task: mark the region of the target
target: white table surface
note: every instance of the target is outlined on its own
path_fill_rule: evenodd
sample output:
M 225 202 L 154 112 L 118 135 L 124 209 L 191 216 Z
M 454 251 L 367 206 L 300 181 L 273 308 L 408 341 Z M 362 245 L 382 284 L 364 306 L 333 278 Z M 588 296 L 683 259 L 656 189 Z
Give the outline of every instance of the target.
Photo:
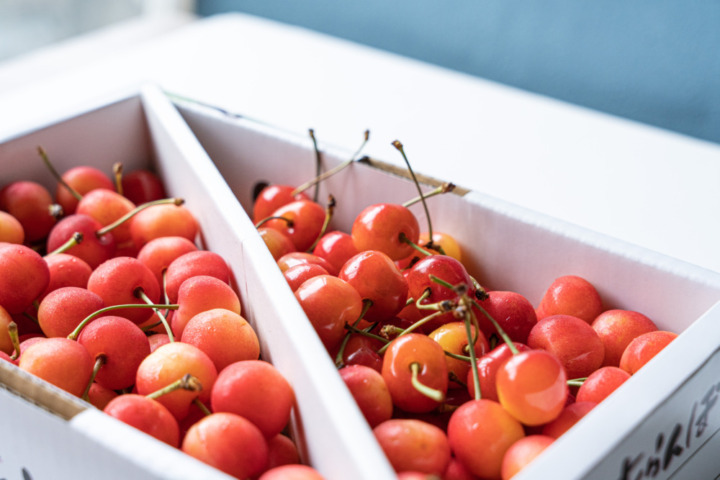
M 364 153 L 402 166 L 402 159 L 390 142 L 400 139 L 416 171 L 513 202 L 623 240 L 720 272 L 720 146 L 589 110 L 333 38 L 241 14 L 228 14 L 204 19 L 183 16 L 144 19 L 98 32 L 0 64 L 0 131 L 20 131 L 35 124 L 39 115 L 60 112 L 77 102 L 105 96 L 108 92 L 152 81 L 169 91 L 304 134 L 312 127 L 319 141 L 353 150 L 360 145 L 365 128 L 372 134 Z

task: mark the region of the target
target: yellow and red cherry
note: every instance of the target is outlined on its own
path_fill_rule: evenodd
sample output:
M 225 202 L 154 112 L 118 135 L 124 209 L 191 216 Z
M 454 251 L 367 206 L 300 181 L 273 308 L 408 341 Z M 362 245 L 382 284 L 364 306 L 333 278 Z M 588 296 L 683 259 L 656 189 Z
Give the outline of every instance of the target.
M 168 409 L 157 400 L 141 395 L 131 393 L 121 395 L 109 401 L 103 410 L 107 414 L 167 444 L 177 448 L 180 444 L 180 435 L 178 422 Z
M 579 388 L 576 395 L 576 401 L 581 403 L 585 401 L 599 403 L 630 378 L 631 375 L 618 367 L 606 366 L 598 369 L 587 377 Z
M 277 229 L 262 226 L 257 228 L 257 230 L 266 246 L 276 262 L 283 256 L 286 254 L 297 251 L 289 237 Z
M 565 406 L 565 407 L 557 418 L 543 426 L 541 432 L 541 434 L 557 439 L 566 432 L 593 409 L 597 404 L 593 402 L 583 401 L 577 401 Z
M 75 213 L 79 200 L 76 195 L 82 196 L 96 189 L 102 189 L 113 191 L 115 186 L 109 176 L 97 168 L 85 165 L 71 168 L 63 173 L 61 177 L 62 182 L 59 181 L 55 190 L 55 200 L 62 208 L 65 215 L 69 215 Z M 67 187 L 71 187 L 72 193 Z
M 271 214 L 272 218 L 263 223 L 264 227 L 276 229 L 285 235 L 291 240 L 297 251 L 302 252 L 309 250 L 313 245 L 317 239 L 321 236 L 326 217 L 326 213 L 325 208 L 318 203 L 311 200 L 302 200 L 289 203 L 279 208 Z
M 305 264 L 298 264 L 291 267 L 284 271 L 283 275 L 289 286 L 293 292 L 303 283 L 310 278 L 320 275 L 329 275 L 329 272 L 318 264 L 310 263 Z
M 8 184 L 0 189 L 0 209 L 10 214 L 22 225 L 26 242 L 32 243 L 44 240 L 57 222 L 57 217 L 53 213 L 54 202 L 50 192 L 42 185 L 36 182 L 20 180 Z
M 88 281 L 88 289 L 101 297 L 107 307 L 111 306 L 129 304 L 144 304 L 148 303 L 157 304 L 160 298 L 160 288 L 154 274 L 141 262 L 135 258 L 129 257 L 115 257 L 99 265 L 93 272 Z M 113 311 L 115 315 L 124 317 L 137 324 L 142 323 L 153 315 L 153 310 L 149 308 L 124 308 Z
M 192 317 L 183 330 L 181 341 L 195 346 L 207 354 L 215 365 L 218 372 L 222 371 L 227 366 L 233 363 L 244 360 L 255 360 L 259 358 L 260 352 L 259 340 L 252 326 L 240 315 L 233 311 L 222 308 L 215 308 L 198 313 Z
M 25 239 L 25 233 L 22 225 L 14 216 L 7 212 L 0 210 L 0 242 L 3 242 L 17 244 L 23 244 Z
M 272 184 L 263 188 L 255 199 L 253 207 L 253 222 L 257 223 L 271 216 L 280 208 L 294 201 L 307 200 L 311 199 L 304 193 L 293 194 L 295 187 L 287 185 Z
M 178 290 L 177 301 L 178 308 L 174 311 L 170 322 L 174 336 L 180 338 L 188 322 L 199 313 L 217 308 L 221 308 L 241 315 L 242 308 L 239 297 L 228 283 L 215 277 L 207 275 L 197 275 L 188 278 L 181 284 Z
M 120 390 L 131 387 L 135 383 L 137 370 L 140 364 L 151 352 L 148 338 L 136 324 L 125 318 L 111 315 L 95 319 L 84 327 L 76 340 L 84 346 L 95 360 L 102 355 L 102 364 L 95 376 L 95 382 L 111 390 Z
M 407 242 L 417 244 L 419 237 L 419 226 L 416 217 L 408 208 L 398 204 L 388 203 L 367 206 L 355 219 L 351 228 L 351 235 L 356 249 L 360 252 L 368 250 L 378 250 L 389 256 L 393 261 L 403 259 L 411 255 L 414 247 Z
M 37 252 L 27 246 L 8 243 L 0 243 L 0 297 L 0 305 L 11 314 L 21 313 L 43 294 L 50 280 L 50 272 L 47 264 Z
M 556 278 L 543 295 L 536 311 L 539 320 L 549 316 L 561 314 L 575 316 L 590 324 L 603 310 L 603 304 L 599 293 L 593 284 L 584 278 L 576 275 L 566 275 Z
M 213 362 L 206 354 L 196 347 L 179 341 L 174 341 L 161 346 L 147 356 L 138 367 L 135 384 L 139 395 L 149 395 L 171 384 L 187 374 L 197 378 L 202 388 L 199 392 L 185 389 L 173 391 L 157 398 L 173 415 L 179 421 L 185 418 L 189 413 L 192 402 L 197 398 L 201 401 L 205 402 L 209 400 L 211 391 L 218 374 Z
M 676 333 L 663 330 L 656 330 L 639 335 L 629 343 L 620 359 L 619 367 L 632 375 L 636 373 L 678 336 Z
M 328 352 L 336 351 L 345 334 L 345 324 L 352 325 L 361 315 L 363 308 L 362 298 L 355 288 L 340 278 L 330 275 L 320 275 L 308 279 L 293 293 Z
M 448 388 L 448 373 L 444 350 L 437 342 L 422 334 L 411 333 L 397 337 L 391 341 L 385 351 L 381 373 L 391 394 L 394 405 L 404 411 L 415 413 L 423 413 L 432 411 L 444 401 Z
M 75 330 L 78 325 L 88 316 L 105 307 L 103 299 L 97 294 L 85 288 L 75 287 L 63 287 L 49 293 L 40 303 L 37 315 L 38 322 L 42 331 L 46 337 L 66 337 Z
M 159 177 L 152 171 L 145 169 L 138 169 L 123 175 L 121 180 L 122 194 L 135 204 L 138 205 L 166 198 L 166 194 L 164 186 Z
M 390 419 L 393 413 L 393 405 L 392 398 L 384 379 L 378 371 L 368 366 L 356 364 L 341 367 L 338 372 L 355 400 L 361 412 L 371 428 Z
M 516 475 L 545 450 L 549 446 L 554 442 L 555 438 L 539 434 L 529 435 L 520 439 L 516 442 L 507 450 L 503 459 L 501 470 L 501 476 L 502 480 L 509 480 Z
M 63 253 L 59 253 L 51 255 L 45 256 L 44 259 L 48 266 L 50 275 L 50 279 L 47 287 L 41 296 L 41 300 L 51 292 L 60 288 L 67 287 L 74 287 L 85 288 L 93 269 L 83 260 L 76 256 Z
M 393 468 L 397 472 L 412 471 L 441 476 L 446 469 L 451 457 L 450 443 L 446 434 L 442 429 L 425 421 L 408 418 L 397 418 L 386 420 L 373 428 L 374 435 Z
M 341 268 L 338 277 L 353 286 L 364 300 L 368 300 L 372 303 L 365 314 L 364 319 L 371 322 L 387 320 L 398 314 L 405 306 L 408 296 L 408 283 L 405 277 L 398 269 L 390 257 L 378 250 L 366 250 L 350 258 Z
M 78 233 L 82 236 L 82 240 L 74 245 L 61 252 L 72 255 L 84 260 L 92 269 L 116 255 L 117 248 L 116 242 L 112 232 L 97 234 L 103 227 L 98 221 L 89 216 L 81 214 L 73 214 L 63 218 L 53 227 L 48 236 L 46 246 L 47 252 L 54 252 L 64 245 Z
M 348 260 L 359 253 L 353 242 L 352 238 L 348 233 L 336 230 L 326 233 L 320 238 L 314 248 L 312 253 L 317 256 L 323 258 L 332 264 L 336 271 L 339 271 Z
M 439 344 L 444 351 L 458 356 L 469 357 L 469 347 L 470 341 L 467 337 L 466 327 L 464 322 L 457 321 L 447 323 L 442 325 L 427 335 Z M 446 354 L 446 361 L 449 374 L 464 383 L 467 378 L 470 372 L 470 362 L 464 359 L 454 358 Z M 490 348 L 487 340 L 482 331 L 478 331 L 474 326 L 470 329 L 475 340 L 474 345 L 476 357 L 479 358 L 489 352 Z M 448 385 L 452 388 L 459 388 L 464 386 L 464 384 L 453 381 Z
M 284 272 L 288 269 L 296 265 L 313 264 L 319 265 L 327 271 L 330 275 L 337 276 L 339 270 L 338 270 L 325 259 L 314 254 L 306 252 L 294 251 L 296 252 L 290 252 L 280 257 L 276 262 L 281 271 Z
M 199 224 L 192 212 L 183 205 L 173 204 L 157 204 L 144 209 L 138 212 L 129 220 L 131 237 L 137 249 L 142 248 L 145 244 L 154 239 L 166 236 L 178 236 L 183 237 L 194 243 L 199 231 Z
M 84 346 L 72 340 L 63 337 L 43 338 L 35 337 L 39 339 L 21 350 L 18 366 L 22 369 L 78 397 L 82 395 L 90 382 L 94 361 Z
M 635 337 L 648 332 L 658 330 L 654 322 L 646 316 L 638 312 L 618 309 L 606 310 L 593 321 L 591 325 L 598 334 L 603 342 L 605 348 L 605 352 L 603 366 L 619 366 L 620 360 L 624 351 L 627 346 Z
M 556 418 L 565 406 L 568 395 L 567 377 L 562 364 L 553 354 L 543 350 L 531 350 L 514 355 L 501 365 L 497 372 L 496 381 L 497 392 L 500 404 L 514 417 L 523 424 L 529 426 L 537 426 L 550 422 Z
M 166 272 L 166 293 L 168 300 L 172 303 L 176 303 L 178 299 L 178 292 L 183 282 L 192 277 L 200 275 L 212 276 L 228 284 L 230 283 L 231 275 L 230 269 L 224 258 L 220 255 L 214 252 L 207 250 L 199 250 L 189 252 L 179 256 L 168 265 Z
M 479 301 L 479 305 L 496 321 L 513 342 L 527 343 L 528 335 L 537 322 L 537 317 L 534 308 L 529 300 L 521 294 L 511 291 L 488 291 L 486 299 Z M 493 335 L 500 336 L 494 326 L 485 315 L 475 313 L 481 328 L 488 336 Z
M 137 253 L 136 258 L 146 265 L 155 275 L 160 285 L 163 283 L 163 275 L 171 262 L 183 254 L 199 250 L 198 247 L 191 241 L 184 237 L 176 236 L 164 236 L 148 241 Z
M 502 343 L 478 359 L 477 363 L 479 378 L 481 398 L 498 401 L 496 385 L 496 378 L 498 370 L 503 363 L 514 355 L 506 343 Z M 469 394 L 472 398 L 476 397 L 473 373 L 470 369 L 467 374 L 467 378 L 466 382 Z M 531 349 L 526 345 L 514 341 L 514 346 L 518 352 L 526 351 Z
M 136 205 L 124 196 L 112 190 L 104 189 L 95 189 L 85 194 L 77 205 L 75 213 L 87 215 L 95 219 L 104 227 L 114 223 L 135 209 Z M 130 223 L 126 221 L 115 227 L 112 232 L 118 247 L 132 241 L 130 234 Z
M 587 322 L 577 317 L 570 315 L 554 315 L 540 319 L 530 332 L 527 345 L 534 349 L 544 349 L 554 354 L 560 361 L 564 367 L 569 379 L 585 378 L 602 365 L 604 354 L 604 345 L 599 336 Z
M 213 412 L 227 412 L 242 416 L 252 422 L 260 431 L 266 439 L 272 438 L 281 432 L 288 424 L 295 400 L 293 388 L 284 376 L 271 363 L 261 360 L 247 360 L 233 363 L 221 371 L 212 389 L 210 400 Z
M 522 424 L 511 415 L 498 403 L 491 400 L 480 399 L 468 401 L 456 409 L 452 414 L 448 423 L 447 434 L 453 455 L 474 475 L 483 478 L 500 478 L 501 474 L 502 461 L 505 453 L 516 441 L 525 436 Z

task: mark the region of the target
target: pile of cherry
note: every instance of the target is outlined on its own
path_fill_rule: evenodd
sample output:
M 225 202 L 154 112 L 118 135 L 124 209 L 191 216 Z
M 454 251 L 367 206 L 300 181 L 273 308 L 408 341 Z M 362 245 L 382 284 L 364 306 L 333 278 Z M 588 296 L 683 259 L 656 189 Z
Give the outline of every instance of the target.
M 237 478 L 278 479 L 294 473 L 309 479 L 322 478 L 313 468 L 301 464 L 296 446 L 286 432 L 294 401 L 293 388 L 277 369 L 261 359 L 258 339 L 251 325 L 242 317 L 240 299 L 231 285 L 232 273 L 221 255 L 198 247 L 199 223 L 180 199 L 166 198 L 161 180 L 149 170 L 137 170 L 124 175 L 118 165 L 113 177 L 91 166 L 77 166 L 59 175 L 40 151 L 59 183 L 54 195 L 38 182 L 19 180 L 0 187 L 0 358 L 83 399 L 112 416 Z
M 556 278 L 536 305 L 514 291 L 486 291 L 464 268 L 460 246 L 449 233 L 422 231 L 408 204 L 382 203 L 366 206 L 355 218 L 350 233 L 331 229 L 333 197 L 325 207 L 304 192 L 313 182 L 302 187 L 274 184 L 266 186 L 254 200 L 253 221 L 373 431 L 389 461 L 401 479 L 510 479 L 676 337 L 675 333 L 659 330 L 651 319 L 639 312 L 604 308 L 600 294 L 589 280 L 573 274 Z

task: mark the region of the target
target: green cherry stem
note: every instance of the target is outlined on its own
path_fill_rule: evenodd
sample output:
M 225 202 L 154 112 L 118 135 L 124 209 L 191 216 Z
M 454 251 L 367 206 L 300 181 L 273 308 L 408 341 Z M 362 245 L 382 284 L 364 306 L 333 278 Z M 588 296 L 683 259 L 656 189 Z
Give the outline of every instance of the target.
M 164 327 L 169 338 L 169 342 L 173 343 L 175 340 L 172 330 L 164 314 L 160 310 L 159 308 L 151 307 L 155 312 L 158 316 Z M 149 306 L 153 305 L 153 303 L 141 288 L 138 288 L 135 293 L 136 296 L 141 299 Z
M 48 156 L 44 149 L 40 146 L 38 146 L 38 152 L 45 165 L 60 184 L 69 191 L 70 194 L 78 201 L 82 199 L 82 196 L 65 181 L 50 161 Z
M 410 164 L 404 151 L 404 148 L 402 144 L 399 140 L 396 140 L 391 143 L 401 154 L 407 166 L 409 172 L 414 182 L 421 200 L 425 212 L 428 225 L 428 244 L 432 246 L 433 231 L 432 226 L 431 219 L 425 198 L 419 183 L 415 174 Z
M 89 399 L 88 395 L 92 385 L 99 371 L 106 362 L 107 358 L 105 354 L 100 353 L 96 357 L 91 376 L 84 392 L 81 397 L 83 400 L 88 401 Z
M 299 186 L 291 192 L 291 196 L 294 196 L 302 192 L 328 178 L 342 170 L 354 162 L 356 158 L 363 149 L 369 138 L 369 130 L 365 130 L 364 140 L 360 147 L 350 159 L 323 173 L 317 176 L 313 179 Z
M 571 379 L 567 380 L 567 385 L 570 386 L 578 387 L 582 386 L 585 380 L 587 380 L 587 377 L 581 377 L 583 378 L 579 378 Z
M 444 401 L 445 397 L 443 392 L 423 384 L 418 377 L 421 366 L 419 362 L 414 362 L 410 364 L 411 376 L 411 383 L 414 388 L 419 392 L 429 398 L 438 402 Z
M 375 325 L 375 324 L 367 329 L 360 329 L 352 325 L 346 324 L 344 327 L 352 333 L 354 333 L 372 338 L 382 342 L 383 343 L 388 343 L 388 339 L 382 336 L 371 333 L 370 331 Z
M 112 223 L 98 230 L 95 234 L 99 237 L 111 231 L 141 211 L 147 208 L 158 205 L 168 204 L 172 204 L 179 206 L 184 203 L 184 199 L 180 198 L 165 198 L 148 202 L 138 206 Z
M 414 249 L 426 256 L 433 255 L 433 253 L 425 249 L 419 245 L 413 242 L 406 236 L 404 232 L 399 233 L 399 239 L 400 241 L 409 245 Z
M 196 405 L 203 413 L 206 417 L 212 414 L 211 410 L 201 401 L 200 401 L 198 397 L 194 398 L 192 403 Z
M 465 327 L 469 350 L 470 364 L 473 377 L 473 382 L 475 389 L 475 400 L 482 399 L 481 395 L 479 375 L 477 364 L 477 358 L 475 350 L 475 342 L 471 327 L 472 319 L 472 313 L 471 306 L 467 305 L 468 301 L 467 296 L 463 296 L 460 301 L 462 306 L 464 307 L 463 312 L 463 320 Z M 479 328 L 475 330 L 479 333 Z
M 53 251 L 46 254 L 45 257 L 50 256 L 66 252 L 66 251 L 82 242 L 84 238 L 83 234 L 80 232 L 75 232 L 66 242 Z
M 160 389 L 145 396 L 151 399 L 156 399 L 164 395 L 171 393 L 176 390 L 181 389 L 194 392 L 198 392 L 202 390 L 202 386 L 198 378 L 189 374 L 183 375 L 183 377 Z
M 67 338 L 72 340 L 76 340 L 83 328 L 94 319 L 110 311 L 127 308 L 161 308 L 175 310 L 180 306 L 176 304 L 119 304 L 121 305 L 116 305 L 105 307 L 94 312 L 81 321 L 75 329 L 69 334 Z
M 428 192 L 423 194 L 422 196 L 419 196 L 407 201 L 402 204 L 404 207 L 408 207 L 420 202 L 424 199 L 430 198 L 434 196 L 446 193 L 452 192 L 456 186 L 452 183 L 443 183 L 443 184 Z
M 316 164 L 316 177 L 319 177 L 321 173 L 321 154 L 319 150 L 316 138 L 313 129 L 311 128 L 308 133 L 312 141 L 315 154 Z M 316 203 L 318 201 L 319 191 L 319 186 L 316 182 L 313 197 L 313 199 Z
M 343 358 L 345 348 L 353 331 L 349 330 L 344 336 L 337 354 L 335 358 L 335 364 L 337 368 L 341 368 L 343 364 L 342 358 Z M 373 304 L 372 300 L 368 299 L 363 299 L 363 307 L 360 314 L 358 318 L 354 321 L 352 326 L 357 330 L 357 325 L 361 322 L 364 316 Z
M 270 216 L 261 220 L 257 223 L 255 225 L 256 228 L 259 228 L 269 221 L 272 220 L 281 220 L 285 221 L 288 227 L 289 228 L 293 228 L 294 224 L 293 220 L 280 216 Z
M 478 302 L 472 299 L 472 304 L 481 311 L 486 318 L 491 322 L 505 343 L 507 344 L 513 355 L 517 355 L 519 352 L 514 344 L 514 343 L 498 323 Z

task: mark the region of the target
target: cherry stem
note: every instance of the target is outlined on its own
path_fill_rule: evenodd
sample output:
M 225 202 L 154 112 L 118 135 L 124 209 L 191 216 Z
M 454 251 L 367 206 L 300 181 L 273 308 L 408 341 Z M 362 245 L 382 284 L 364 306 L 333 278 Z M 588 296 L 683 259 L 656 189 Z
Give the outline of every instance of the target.
M 433 400 L 440 402 L 444 401 L 445 396 L 443 392 L 423 384 L 418 377 L 421 366 L 419 362 L 414 362 L 410 364 L 411 376 L 411 383 L 414 388 L 420 393 Z
M 89 392 L 94 381 L 99 371 L 106 362 L 107 358 L 105 354 L 101 353 L 96 356 L 94 366 L 92 371 L 91 376 L 85 390 L 81 396 L 82 400 L 89 401 Z
M 95 234 L 99 237 L 111 231 L 119 226 L 123 223 L 128 220 L 141 211 L 147 208 L 158 205 L 168 204 L 172 204 L 179 206 L 184 203 L 184 199 L 180 198 L 165 198 L 148 202 L 138 206 L 112 223 L 98 230 Z
M 337 368 L 341 368 L 343 363 L 342 361 L 344 353 L 345 348 L 350 337 L 353 332 L 349 330 L 344 336 L 337 354 L 335 358 L 335 364 Z M 368 299 L 363 299 L 363 307 L 359 316 L 354 322 L 352 326 L 357 330 L 357 325 L 361 322 L 364 316 L 373 304 L 372 300 Z M 347 328 L 349 325 L 346 325 Z
M 369 130 L 366 130 L 364 140 L 360 147 L 350 159 L 323 173 L 317 176 L 313 179 L 299 186 L 291 192 L 291 197 L 303 192 L 312 186 L 315 185 L 337 173 L 353 163 L 366 144 L 369 138 Z
M 109 311 L 127 308 L 162 308 L 174 310 L 180 306 L 176 304 L 119 304 L 121 305 L 116 305 L 105 307 L 96 311 L 89 315 L 78 324 L 74 331 L 69 334 L 67 338 L 72 340 L 76 340 L 83 328 L 90 322 L 97 317 Z
M 145 396 L 151 399 L 156 399 L 162 396 L 173 392 L 177 390 L 181 389 L 193 392 L 198 392 L 202 390 L 202 386 L 198 378 L 189 374 L 185 374 L 183 377 L 160 389 Z
M 319 150 L 314 132 L 312 128 L 309 131 L 309 135 L 312 141 L 315 154 L 316 162 L 316 177 L 319 177 L 321 173 L 321 154 Z M 313 196 L 313 200 L 316 202 L 318 201 L 319 187 L 316 182 Z
M 212 414 L 211 410 L 201 401 L 200 401 L 198 397 L 194 398 L 192 403 L 196 405 L 203 413 L 206 417 Z
M 365 336 L 370 338 L 375 339 L 384 343 L 388 343 L 388 339 L 382 336 L 371 333 L 370 334 L 370 330 L 376 325 L 371 326 L 366 329 L 360 329 L 352 325 L 346 324 L 344 327 L 352 333 L 354 333 Z
M 456 185 L 452 183 L 447 183 L 447 182 L 426 193 L 421 196 L 416 197 L 403 203 L 402 206 L 409 207 L 423 200 L 437 195 L 451 192 L 455 189 Z
M 567 385 L 570 386 L 578 387 L 582 386 L 585 380 L 587 380 L 587 377 L 580 377 L 582 378 L 571 379 L 567 380 Z
M 484 315 L 493 325 L 502 339 L 508 346 L 513 355 L 517 355 L 519 352 L 513 342 L 502 328 L 498 323 L 478 302 L 473 299 L 472 301 L 473 305 L 481 311 Z
M 490 297 L 488 296 L 486 289 L 472 276 L 470 276 L 471 280 L 473 283 L 474 288 L 476 289 L 475 293 L 475 297 L 479 300 L 484 300 Z
M 153 308 L 153 309 L 160 319 L 167 333 L 169 338 L 169 342 L 173 343 L 175 340 L 172 330 L 164 314 L 160 310 L 159 308 Z M 153 302 L 151 300 L 140 287 L 136 289 L 135 294 L 136 296 L 146 302 L 147 305 L 153 305 Z
M 11 342 L 14 348 L 14 353 L 10 356 L 13 361 L 17 359 L 20 355 L 20 346 L 18 328 L 17 324 L 12 320 L 7 327 Z
M 262 226 L 267 222 L 271 220 L 281 220 L 285 221 L 288 227 L 289 228 L 293 228 L 294 224 L 293 220 L 280 216 L 270 216 L 261 220 L 256 224 L 255 225 L 256 228 L 260 228 Z
M 414 323 L 406 329 L 401 329 L 400 327 L 388 325 L 383 327 L 383 331 L 387 332 L 386 328 L 398 329 L 394 331 L 400 331 L 395 338 L 411 333 L 432 320 L 437 317 L 445 313 L 445 311 L 437 311 L 421 319 Z M 379 349 L 377 353 L 382 355 L 388 347 L 389 343 Z
M 449 372 L 448 376 L 450 380 L 462 386 L 462 388 L 467 389 L 467 384 L 462 380 L 453 372 Z
M 392 144 L 401 154 L 407 166 L 409 172 L 414 182 L 421 200 L 426 215 L 428 226 L 428 231 L 429 245 L 432 245 L 433 231 L 432 226 L 431 219 L 425 198 L 419 183 L 415 174 L 407 158 L 402 144 L 399 140 L 392 141 Z
M 334 209 L 336 205 L 335 199 L 333 195 L 328 195 L 328 202 L 325 211 L 325 216 L 323 224 L 319 233 L 313 244 L 309 247 L 308 252 L 312 252 L 317 244 L 325 233 L 334 213 Z
M 404 232 L 400 232 L 399 237 L 400 241 L 409 245 L 414 249 L 426 256 L 434 255 L 433 254 L 433 253 L 425 249 L 419 245 L 413 242 L 408 238 Z
M 113 173 L 115 182 L 116 192 L 121 195 L 123 195 L 122 179 L 123 171 L 123 165 L 120 161 L 113 164 Z
M 64 244 L 60 246 L 55 250 L 46 254 L 45 257 L 50 256 L 62 253 L 64 253 L 73 247 L 80 244 L 84 239 L 84 235 L 80 232 L 75 232 Z
M 38 152 L 47 167 L 59 183 L 68 190 L 73 197 L 78 201 L 82 199 L 82 196 L 65 181 L 50 161 L 48 156 L 44 149 L 40 146 L 38 146 Z
M 466 334 L 468 340 L 469 354 L 471 365 L 471 369 L 473 377 L 473 383 L 475 388 L 475 392 L 474 396 L 475 400 L 479 400 L 482 398 L 481 393 L 479 375 L 477 364 L 477 358 L 475 350 L 475 343 L 477 340 L 472 333 L 471 322 L 473 314 L 471 308 L 467 304 L 467 297 L 463 296 L 460 301 L 462 306 L 464 307 L 463 312 L 463 321 L 465 326 Z M 479 330 L 476 326 L 476 330 L 479 335 Z

